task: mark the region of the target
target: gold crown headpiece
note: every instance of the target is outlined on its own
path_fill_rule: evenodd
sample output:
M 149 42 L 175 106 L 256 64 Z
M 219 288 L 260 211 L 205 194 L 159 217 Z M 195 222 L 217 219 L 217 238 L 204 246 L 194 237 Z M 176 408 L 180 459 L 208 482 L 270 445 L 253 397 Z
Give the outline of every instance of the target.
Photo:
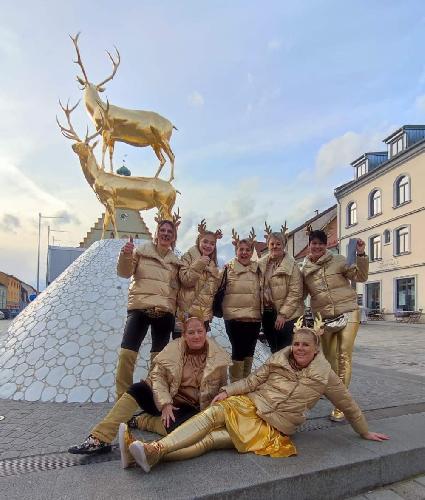
M 238 234 L 235 230 L 236 229 L 232 228 L 232 236 L 233 242 L 232 242 L 235 247 L 237 247 L 240 241 L 240 238 Z M 249 241 L 252 246 L 256 239 L 256 236 L 254 228 L 252 227 L 250 232 L 247 238 L 245 239 Z
M 207 230 L 206 221 L 205 219 L 202 219 L 200 223 L 199 225 L 198 223 L 198 234 L 202 236 L 208 233 L 213 234 L 216 239 L 221 239 L 223 235 L 221 229 L 217 229 L 215 232 Z
M 306 331 L 311 333 L 315 336 L 317 344 L 319 344 L 321 335 L 324 333 L 324 328 L 325 324 L 320 313 L 318 313 L 314 318 L 313 326 L 311 327 L 305 324 L 306 319 L 304 315 L 300 316 L 294 325 L 293 332 L 295 334 L 299 332 Z
M 179 213 L 179 209 L 178 207 L 177 212 L 172 213 L 172 219 L 170 220 L 169 218 L 163 217 L 162 213 L 158 211 L 158 212 L 154 219 L 157 224 L 159 224 L 164 221 L 172 222 L 174 225 L 176 229 L 177 229 L 181 222 L 181 217 Z
M 281 232 L 282 237 L 286 242 L 287 238 L 287 233 L 288 229 L 286 219 L 284 225 L 281 225 L 280 234 Z M 273 231 L 270 225 L 269 226 L 265 220 L 265 234 L 264 236 L 266 240 L 267 241 L 269 237 L 273 234 Z

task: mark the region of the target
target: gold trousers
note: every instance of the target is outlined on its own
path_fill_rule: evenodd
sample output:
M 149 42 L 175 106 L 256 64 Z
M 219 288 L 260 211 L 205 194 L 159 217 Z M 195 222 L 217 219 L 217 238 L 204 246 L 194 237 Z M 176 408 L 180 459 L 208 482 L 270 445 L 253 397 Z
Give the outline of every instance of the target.
M 360 310 L 356 310 L 348 313 L 349 317 L 347 325 L 341 331 L 333 333 L 326 332 L 321 336 L 322 348 L 325 356 L 331 365 L 332 368 L 347 388 L 350 384 L 352 372 L 352 353 L 359 326 L 360 318 Z
M 260 455 L 268 455 L 274 457 L 286 457 L 296 454 L 296 450 L 289 437 L 282 435 L 275 429 L 256 415 L 256 407 L 247 396 L 233 396 L 204 410 L 187 421 L 158 442 L 163 460 L 181 460 L 198 456 L 211 449 L 235 447 L 242 453 L 250 451 Z
M 115 377 L 116 381 L 116 400 L 117 402 L 133 383 L 133 378 L 134 368 L 137 360 L 138 352 L 133 351 L 128 349 L 121 348 L 119 354 Z
M 132 417 L 134 413 L 139 407 L 139 406 L 135 399 L 128 393 L 124 393 L 120 399 L 116 402 L 114 406 L 102 421 L 93 428 L 90 434 L 104 442 L 111 443 L 116 436 L 119 426 L 121 422 L 127 422 Z

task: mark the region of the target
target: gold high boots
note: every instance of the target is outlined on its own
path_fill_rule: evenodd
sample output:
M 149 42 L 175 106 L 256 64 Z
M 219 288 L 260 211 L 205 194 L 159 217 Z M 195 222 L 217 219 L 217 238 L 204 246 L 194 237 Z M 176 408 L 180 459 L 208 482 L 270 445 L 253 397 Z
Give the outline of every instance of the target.
M 116 402 L 114 406 L 102 421 L 92 429 L 91 434 L 100 440 L 109 443 L 111 443 L 117 434 L 120 423 L 128 421 L 139 407 L 139 406 L 135 399 L 129 393 L 124 393 L 120 399 Z
M 161 440 L 150 443 L 143 443 L 139 441 L 135 441 L 130 445 L 129 450 L 136 461 L 145 472 L 149 472 L 151 468 L 159 462 L 166 454 L 187 448 L 198 443 L 213 430 L 223 427 L 225 422 L 224 409 L 219 405 L 213 405 L 191 418 Z
M 133 378 L 134 368 L 137 360 L 138 352 L 133 351 L 128 349 L 121 348 L 119 353 L 119 357 L 117 365 L 115 378 L 116 382 L 116 401 L 118 401 L 121 397 L 128 389 L 133 383 Z
M 253 363 L 253 357 L 248 357 L 244 358 L 243 378 L 245 378 L 249 376 L 250 375 Z
M 167 435 L 167 432 L 164 426 L 160 416 L 153 416 L 147 413 L 144 413 L 136 417 L 137 428 L 141 430 L 145 430 L 147 431 L 156 433 L 163 436 Z
M 229 368 L 229 373 L 230 383 L 235 382 L 243 378 L 244 368 L 244 361 L 242 361 L 232 360 L 232 364 Z

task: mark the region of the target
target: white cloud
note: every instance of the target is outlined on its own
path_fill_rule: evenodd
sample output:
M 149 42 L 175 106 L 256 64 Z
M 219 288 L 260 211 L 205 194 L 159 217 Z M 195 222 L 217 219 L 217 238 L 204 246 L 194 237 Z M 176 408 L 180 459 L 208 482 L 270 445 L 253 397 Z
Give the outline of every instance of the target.
M 358 133 L 350 131 L 329 141 L 321 146 L 316 157 L 316 175 L 320 178 L 324 178 L 333 174 L 337 169 L 349 167 L 350 163 L 363 153 L 370 151 L 377 151 L 386 150 L 381 140 L 386 136 L 386 132 L 362 133 Z
M 188 97 L 188 103 L 193 107 L 198 108 L 203 106 L 205 101 L 203 95 L 199 92 L 195 90 Z
M 273 51 L 280 50 L 282 46 L 282 41 L 279 39 L 271 39 L 273 40 L 269 40 L 267 46 L 268 50 Z
M 14 32 L 9 29 L 2 26 L 0 29 L 0 52 L 7 56 L 16 56 L 20 52 L 20 48 L 18 38 Z

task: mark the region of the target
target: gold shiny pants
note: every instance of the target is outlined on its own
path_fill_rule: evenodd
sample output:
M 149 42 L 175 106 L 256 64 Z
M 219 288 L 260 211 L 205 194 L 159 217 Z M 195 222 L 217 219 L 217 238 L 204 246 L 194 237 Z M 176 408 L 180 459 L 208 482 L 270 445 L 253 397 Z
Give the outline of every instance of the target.
M 352 372 L 352 353 L 356 336 L 358 331 L 360 320 L 360 310 L 356 310 L 348 313 L 349 317 L 347 325 L 339 332 L 331 333 L 325 331 L 321 338 L 323 352 L 326 358 L 330 362 L 332 368 L 347 388 L 350 384 Z
M 256 415 L 256 407 L 247 396 L 233 396 L 208 408 L 190 419 L 158 442 L 163 460 L 180 460 L 198 456 L 211 449 L 236 447 L 239 452 L 243 453 L 251 451 L 260 455 L 267 455 L 275 457 L 286 457 L 296 454 L 296 449 L 288 437 L 281 434 L 275 429 Z

